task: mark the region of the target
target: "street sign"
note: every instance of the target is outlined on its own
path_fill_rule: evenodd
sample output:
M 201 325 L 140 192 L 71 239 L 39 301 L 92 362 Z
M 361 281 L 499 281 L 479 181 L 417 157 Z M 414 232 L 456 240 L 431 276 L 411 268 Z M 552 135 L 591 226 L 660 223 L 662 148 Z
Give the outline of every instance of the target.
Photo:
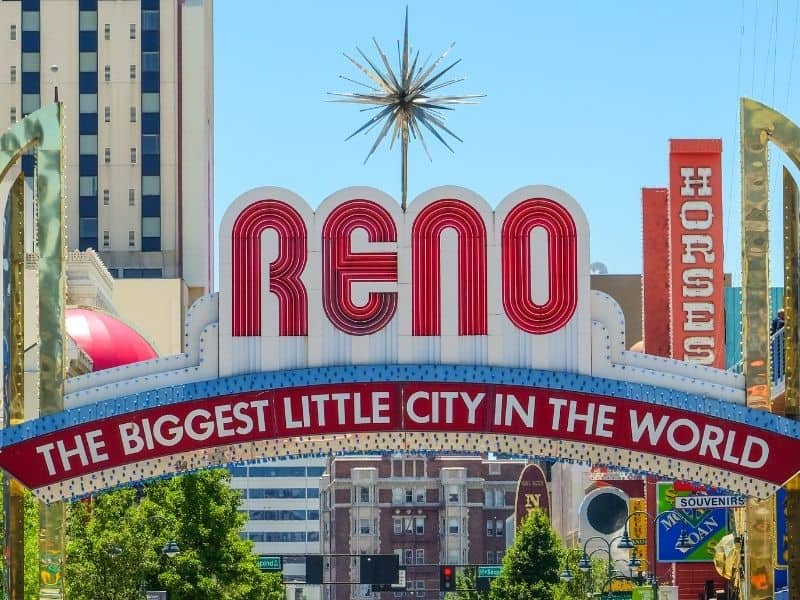
M 477 565 L 477 577 L 482 578 L 495 578 L 500 575 L 502 566 L 500 565 Z
M 406 590 L 406 571 L 405 567 L 400 567 L 398 570 L 398 579 L 397 583 L 391 584 L 391 590 Z
M 275 556 L 259 555 L 258 560 L 258 566 L 261 571 L 270 572 L 278 572 L 282 571 L 282 556 Z
M 166 600 L 167 596 L 167 591 L 145 591 L 145 596 L 146 600 Z
M 687 496 L 675 496 L 675 508 L 680 510 L 695 509 L 717 509 L 740 508 L 745 507 L 745 497 L 736 495 L 691 495 Z

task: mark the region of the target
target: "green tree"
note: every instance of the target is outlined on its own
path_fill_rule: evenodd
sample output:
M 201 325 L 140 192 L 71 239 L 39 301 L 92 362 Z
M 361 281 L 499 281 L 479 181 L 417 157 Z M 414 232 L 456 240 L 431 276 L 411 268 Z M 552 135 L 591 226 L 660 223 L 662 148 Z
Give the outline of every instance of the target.
M 26 598 L 38 598 L 39 586 L 39 548 L 38 544 L 39 536 L 39 501 L 31 492 L 26 490 L 24 497 L 24 591 Z M 4 536 L 5 516 L 0 509 L 0 539 Z M 3 567 L 1 586 L 5 586 L 5 569 L 7 565 L 5 559 L 2 563 Z M 2 502 L 4 485 L 0 485 L 0 502 Z
M 532 512 L 518 528 L 514 544 L 508 551 L 503 561 L 501 574 L 490 586 L 490 600 L 553 600 L 555 588 L 560 582 L 560 574 L 562 566 L 562 545 L 545 514 L 538 510 Z
M 561 582 L 554 590 L 553 600 L 565 600 L 582 599 L 600 590 L 607 577 L 608 571 L 608 565 L 607 561 L 595 556 L 591 557 L 591 569 L 585 573 L 578 568 L 578 563 L 583 555 L 582 548 L 572 548 L 563 551 L 562 568 L 569 568 L 573 576 L 572 580 L 568 582 Z
M 123 600 L 143 598 L 142 589 L 166 589 L 171 600 L 284 600 L 284 590 L 280 575 L 260 573 L 251 543 L 238 537 L 245 518 L 239 511 L 242 496 L 228 486 L 229 476 L 225 470 L 207 471 L 149 484 L 143 490 L 125 489 L 100 495 L 90 504 L 75 503 L 70 511 L 68 553 L 66 579 L 70 600 Z M 176 541 L 181 551 L 169 558 L 161 551 L 168 541 Z

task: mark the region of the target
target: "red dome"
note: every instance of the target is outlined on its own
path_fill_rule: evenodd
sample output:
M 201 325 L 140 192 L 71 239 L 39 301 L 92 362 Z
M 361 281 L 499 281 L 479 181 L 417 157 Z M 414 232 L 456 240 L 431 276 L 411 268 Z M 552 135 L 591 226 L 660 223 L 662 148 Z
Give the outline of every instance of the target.
M 93 361 L 93 370 L 98 371 L 137 362 L 157 358 L 157 353 L 148 341 L 131 327 L 105 312 L 88 308 L 67 308 L 65 316 L 66 332 Z

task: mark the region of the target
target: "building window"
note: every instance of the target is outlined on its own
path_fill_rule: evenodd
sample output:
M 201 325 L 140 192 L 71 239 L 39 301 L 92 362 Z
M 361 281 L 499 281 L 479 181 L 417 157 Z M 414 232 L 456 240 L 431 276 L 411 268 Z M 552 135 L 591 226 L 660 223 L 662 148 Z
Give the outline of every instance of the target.
M 401 518 L 393 518 L 393 532 L 395 535 L 399 535 L 403 533 L 403 519 Z
M 486 524 L 486 535 L 489 536 L 494 536 L 494 519 L 487 519 Z
M 97 28 L 97 14 L 95 11 L 87 10 L 80 10 L 79 15 L 79 31 L 85 31 L 96 32 Z
M 103 193 L 103 203 L 106 207 L 110 205 L 110 190 L 104 188 Z
M 499 463 L 495 462 L 490 462 L 488 472 L 489 470 L 489 475 L 500 475 L 501 473 L 501 466 Z
M 15 24 L 11 24 L 10 27 L 10 40 L 12 41 L 16 41 L 17 37 L 17 25 Z
M 358 503 L 365 504 L 370 503 L 371 499 L 370 488 L 362 486 L 358 488 L 357 493 L 357 499 Z
M 104 68 L 104 81 L 106 82 L 110 82 L 111 80 L 111 69 L 110 65 L 105 65 Z
M 415 560 L 417 565 L 421 565 L 425 563 L 424 549 L 419 548 L 415 550 Z
M 129 247 L 135 247 L 135 231 L 131 230 L 129 230 Z
M 129 200 L 129 206 L 135 206 L 135 189 L 133 188 L 129 188 L 128 192 Z
M 10 122 L 14 124 L 17 120 L 17 111 L 16 107 L 11 107 L 10 110 Z
M 17 68 L 15 65 L 11 65 L 13 66 L 10 66 L 10 82 L 16 82 L 17 78 Z
M 159 72 L 159 67 L 160 59 L 159 52 L 155 51 L 148 52 L 142 52 L 142 72 Z
M 495 535 L 501 538 L 504 534 L 504 521 L 501 519 L 497 519 L 495 522 Z
M 359 519 L 359 531 L 358 529 L 360 535 L 369 535 L 371 532 L 370 519 Z
M 137 115 L 136 108 L 135 106 L 131 106 L 130 109 L 130 121 L 131 123 L 135 123 L 137 119 Z
M 142 176 L 142 196 L 156 196 L 160 194 L 160 176 Z
M 136 38 L 136 25 L 134 24 L 130 24 L 129 29 L 129 36 L 131 40 L 135 40 Z
M 136 65 L 134 64 L 135 65 L 130 65 L 130 80 L 134 81 L 135 79 L 136 81 Z
M 104 122 L 109 123 L 111 119 L 111 111 L 110 106 L 105 106 L 104 109 Z
M 79 196 L 96 196 L 97 192 L 97 176 L 79 176 Z
M 459 531 L 459 520 L 456 518 L 448 518 L 447 521 L 447 533 L 451 535 L 458 535 Z
M 37 52 L 23 52 L 21 59 L 21 65 L 23 73 L 26 72 L 40 72 L 40 54 Z
M 22 94 L 22 109 L 23 115 L 29 114 L 39 109 L 40 105 L 40 94 Z
M 410 565 L 414 564 L 414 549 L 406 549 L 405 548 L 404 553 L 405 564 Z
M 142 100 L 142 113 L 148 113 L 159 112 L 160 108 L 160 97 L 159 93 L 155 92 L 151 92 L 149 93 L 142 93 L 141 102 Z
M 110 164 L 111 162 L 111 151 L 110 147 L 105 147 L 104 152 L 104 160 L 105 164 Z
M 22 10 L 22 32 L 36 32 L 40 31 L 40 15 L 38 11 L 34 11 Z
M 160 24 L 160 16 L 158 10 L 141 10 L 142 24 L 142 29 L 145 31 L 158 31 Z
M 79 134 L 79 151 L 81 155 L 97 155 L 97 143 L 98 145 L 97 135 L 91 134 Z
M 79 111 L 82 113 L 97 113 L 97 94 L 93 93 L 80 93 L 79 96 Z
M 487 564 L 498 564 L 494 561 L 496 560 L 496 555 L 494 551 L 487 551 L 486 565 Z
M 110 41 L 111 33 L 111 27 L 109 23 L 105 23 L 107 24 L 104 24 L 104 39 L 108 41 L 109 39 Z
M 142 217 L 142 237 L 160 237 L 161 232 L 160 227 L 160 217 Z
M 426 501 L 426 489 L 424 488 L 417 488 L 415 491 L 415 502 L 418 503 L 425 503 Z
M 412 503 L 414 498 L 413 489 L 409 488 L 405 489 L 405 503 L 411 504 Z
M 447 502 L 450 504 L 459 504 L 460 500 L 459 486 L 452 485 L 447 487 Z
M 130 148 L 130 163 L 134 165 L 137 161 L 137 151 L 135 147 L 131 147 L 133 148 Z
M 103 246 L 107 248 L 110 244 L 110 236 L 109 231 L 104 231 L 103 234 Z
M 79 52 L 79 72 L 97 72 L 97 52 Z

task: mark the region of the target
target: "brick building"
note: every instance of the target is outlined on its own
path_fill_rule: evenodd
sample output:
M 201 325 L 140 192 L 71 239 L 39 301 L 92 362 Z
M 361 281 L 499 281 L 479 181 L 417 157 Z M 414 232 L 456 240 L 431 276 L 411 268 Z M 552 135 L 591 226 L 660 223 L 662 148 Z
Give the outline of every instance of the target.
M 506 548 L 505 520 L 513 514 L 517 481 L 526 462 L 469 457 L 406 455 L 387 455 L 332 458 L 321 486 L 321 541 L 323 554 L 333 556 L 325 561 L 325 582 L 358 581 L 359 563 L 355 557 L 335 555 L 360 554 L 397 554 L 407 573 L 407 590 L 403 593 L 371 593 L 367 585 L 326 584 L 323 597 L 329 600 L 345 600 L 369 597 L 439 599 L 439 564 L 496 564 L 502 561 Z

